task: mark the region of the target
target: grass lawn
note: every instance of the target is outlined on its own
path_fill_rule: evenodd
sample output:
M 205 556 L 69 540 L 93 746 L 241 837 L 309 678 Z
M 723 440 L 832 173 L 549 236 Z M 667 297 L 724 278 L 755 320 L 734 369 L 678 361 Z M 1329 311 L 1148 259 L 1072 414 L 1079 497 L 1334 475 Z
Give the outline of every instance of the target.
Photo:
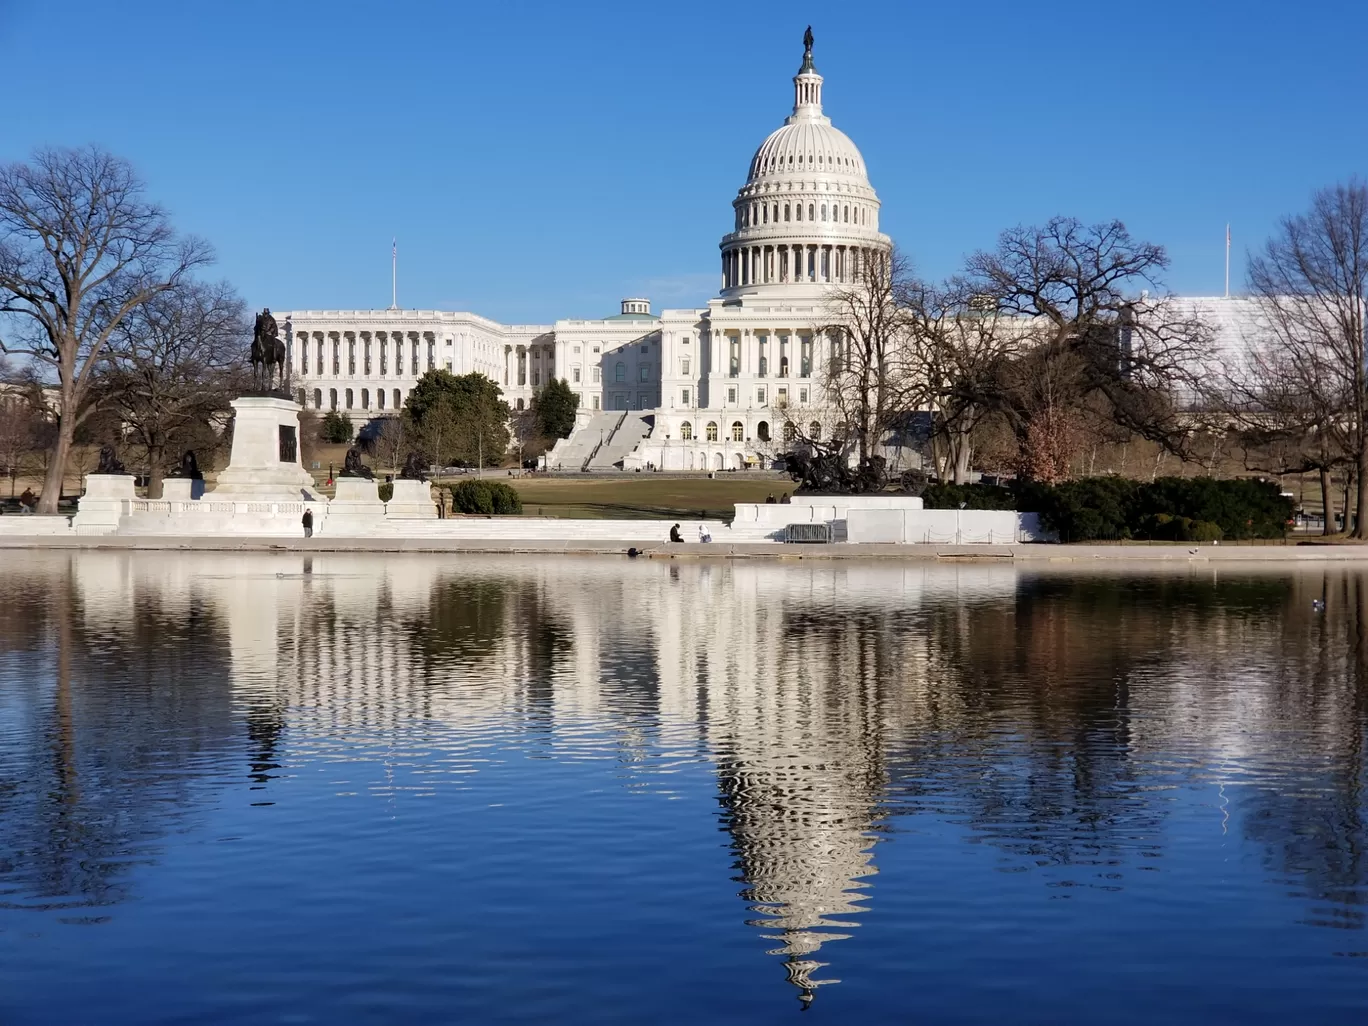
M 592 519 L 603 518 L 657 519 L 662 518 L 731 518 L 737 502 L 763 502 L 771 492 L 777 497 L 794 489 L 793 483 L 784 479 L 721 476 L 713 481 L 701 476 L 694 478 L 661 478 L 654 475 L 623 476 L 622 480 L 566 477 L 503 479 L 517 489 L 523 500 L 525 515 Z

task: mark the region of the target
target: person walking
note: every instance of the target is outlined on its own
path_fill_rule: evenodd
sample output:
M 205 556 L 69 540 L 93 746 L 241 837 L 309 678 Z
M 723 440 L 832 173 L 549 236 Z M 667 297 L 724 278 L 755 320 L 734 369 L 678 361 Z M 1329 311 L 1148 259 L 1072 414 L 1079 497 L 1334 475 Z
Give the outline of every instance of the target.
M 304 532 L 304 536 L 309 539 L 313 534 L 313 526 L 314 520 L 312 511 L 306 508 L 302 517 L 302 524 Z

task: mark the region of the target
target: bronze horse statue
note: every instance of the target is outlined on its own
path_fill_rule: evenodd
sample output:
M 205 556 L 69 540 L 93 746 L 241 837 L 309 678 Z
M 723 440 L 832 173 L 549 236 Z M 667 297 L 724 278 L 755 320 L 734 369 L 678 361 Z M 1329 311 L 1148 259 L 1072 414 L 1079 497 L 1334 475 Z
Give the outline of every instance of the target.
M 253 372 L 254 385 L 264 390 L 275 388 L 284 389 L 286 385 L 287 367 L 286 344 L 280 339 L 278 326 L 268 307 L 256 316 L 250 355 Z

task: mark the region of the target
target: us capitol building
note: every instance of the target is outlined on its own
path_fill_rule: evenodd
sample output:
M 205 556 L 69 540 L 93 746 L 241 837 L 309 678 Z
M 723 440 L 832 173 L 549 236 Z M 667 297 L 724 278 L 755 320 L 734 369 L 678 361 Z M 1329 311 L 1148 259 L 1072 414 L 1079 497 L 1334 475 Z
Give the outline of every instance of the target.
M 810 31 L 794 86 L 794 111 L 758 148 L 733 205 L 733 229 L 721 238 L 720 291 L 705 307 L 652 312 L 647 298 L 623 299 L 619 313 L 597 320 L 561 320 L 551 325 L 504 325 L 471 313 L 396 309 L 364 311 L 292 311 L 280 314 L 300 403 L 308 410 L 345 410 L 355 419 L 394 415 L 424 372 L 440 367 L 460 375 L 479 371 L 499 383 L 512 409 L 525 409 L 538 389 L 558 376 L 580 396 L 576 430 L 547 455 L 548 467 L 568 469 L 655 466 L 673 471 L 736 468 L 768 463 L 782 437 L 785 415 L 820 419 L 819 374 L 831 341 L 814 328 L 829 319 L 824 306 L 833 287 L 853 282 L 863 266 L 889 253 L 892 241 L 879 231 L 879 202 L 858 149 L 822 112 L 822 78 L 813 64 Z

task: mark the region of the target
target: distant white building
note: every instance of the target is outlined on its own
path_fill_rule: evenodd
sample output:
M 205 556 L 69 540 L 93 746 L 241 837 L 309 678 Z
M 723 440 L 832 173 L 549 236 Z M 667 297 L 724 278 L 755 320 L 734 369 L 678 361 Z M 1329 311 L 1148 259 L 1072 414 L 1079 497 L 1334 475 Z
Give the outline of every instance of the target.
M 397 412 L 422 373 L 434 368 L 486 374 L 500 385 L 511 407 L 521 410 L 552 376 L 568 382 L 581 401 L 577 429 L 548 456 L 550 465 L 566 468 L 656 465 L 664 469 L 697 470 L 753 466 L 770 460 L 781 437 L 784 408 L 821 408 L 817 371 L 829 354 L 829 341 L 817 332 L 831 288 L 852 282 L 867 263 L 889 253 L 892 241 L 878 230 L 880 205 L 858 148 L 823 114 L 822 83 L 807 46 L 794 83 L 794 111 L 757 149 L 733 205 L 732 229 L 721 238 L 720 292 L 703 307 L 652 312 L 647 298 L 624 299 L 619 313 L 596 320 L 560 320 L 551 325 L 504 325 L 470 313 L 407 310 L 278 312 L 301 404 L 311 410 L 343 410 L 364 418 Z

